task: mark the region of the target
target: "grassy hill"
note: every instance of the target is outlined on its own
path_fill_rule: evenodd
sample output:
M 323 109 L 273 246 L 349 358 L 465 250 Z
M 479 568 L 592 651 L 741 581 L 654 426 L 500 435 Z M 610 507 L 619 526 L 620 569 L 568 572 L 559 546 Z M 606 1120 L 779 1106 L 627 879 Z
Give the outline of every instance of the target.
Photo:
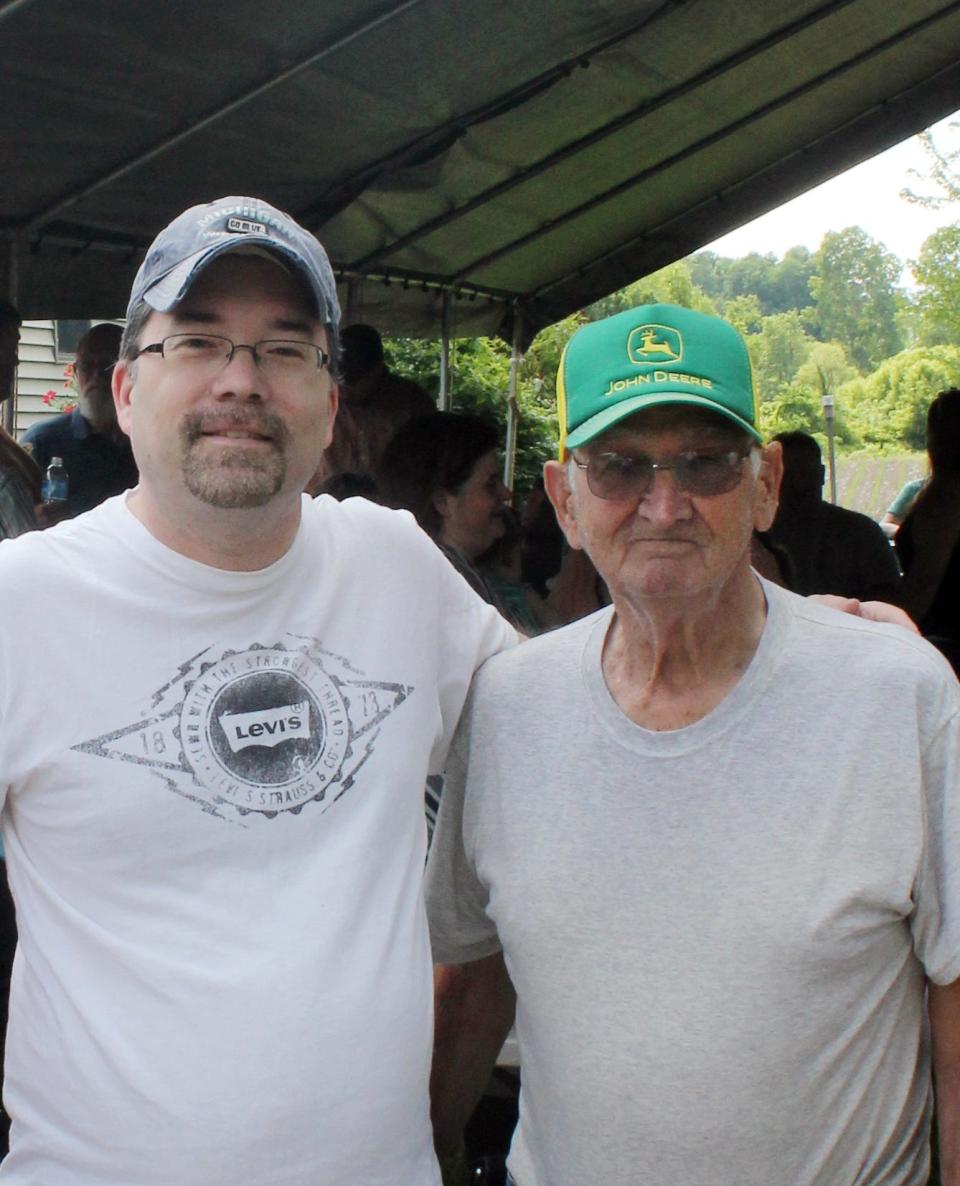
M 838 504 L 862 512 L 877 520 L 881 518 L 892 500 L 907 481 L 924 476 L 927 471 L 927 460 L 924 453 L 878 456 L 861 453 L 837 457 Z M 829 479 L 825 492 L 829 497 Z

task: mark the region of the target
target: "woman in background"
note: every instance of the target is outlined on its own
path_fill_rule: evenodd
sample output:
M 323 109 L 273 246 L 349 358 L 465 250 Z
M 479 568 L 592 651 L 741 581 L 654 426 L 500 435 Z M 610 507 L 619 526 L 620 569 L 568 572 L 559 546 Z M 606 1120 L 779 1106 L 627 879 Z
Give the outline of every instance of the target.
M 939 393 L 929 407 L 927 422 L 927 449 L 930 465 L 930 476 L 896 535 L 895 545 L 903 573 L 900 602 L 918 624 L 922 634 L 937 646 L 960 673 L 960 389 L 948 389 Z

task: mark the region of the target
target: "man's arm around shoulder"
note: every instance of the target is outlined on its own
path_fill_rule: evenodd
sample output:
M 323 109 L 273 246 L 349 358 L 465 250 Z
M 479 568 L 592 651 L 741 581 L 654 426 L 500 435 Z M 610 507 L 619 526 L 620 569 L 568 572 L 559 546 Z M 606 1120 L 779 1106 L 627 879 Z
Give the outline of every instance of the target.
M 502 955 L 498 953 L 466 963 L 438 965 L 435 969 L 435 1035 L 431 1087 L 431 1110 L 437 1153 L 445 1157 L 461 1146 L 463 1130 L 488 1081 L 514 1018 L 516 998 Z

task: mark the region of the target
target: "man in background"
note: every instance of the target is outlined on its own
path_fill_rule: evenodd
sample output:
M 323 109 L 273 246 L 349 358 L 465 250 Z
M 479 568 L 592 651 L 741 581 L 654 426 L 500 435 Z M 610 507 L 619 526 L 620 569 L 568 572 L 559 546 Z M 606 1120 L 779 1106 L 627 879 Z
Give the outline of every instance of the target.
M 78 406 L 70 412 L 46 418 L 30 427 L 22 438 L 43 473 L 55 456 L 61 458 L 68 477 L 68 494 L 65 511 L 72 516 L 91 509 L 108 498 L 136 486 L 138 474 L 129 439 L 119 428 L 111 389 L 112 373 L 118 357 L 122 328 L 112 323 L 102 323 L 92 327 L 78 342 L 74 366 Z
M 38 467 L 29 454 L 16 441 L 4 427 L 0 424 L 0 540 L 13 538 L 38 526 L 33 509 L 39 503 L 41 475 Z M 8 302 L 0 300 L 0 407 L 14 398 L 19 345 L 20 315 L 16 308 Z
M 792 589 L 800 594 L 833 594 L 861 600 L 895 601 L 900 578 L 896 557 L 881 527 L 866 515 L 833 504 L 823 498 L 825 471 L 818 442 L 806 432 L 794 431 L 779 434 L 773 438 L 782 447 L 784 471 L 777 514 L 770 532 L 773 541 L 786 549 L 791 563 Z
M 372 325 L 354 324 L 343 329 L 343 378 L 340 407 L 331 446 L 325 454 L 327 476 L 346 472 L 369 475 L 379 482 L 381 461 L 387 445 L 398 429 L 411 418 L 436 412 L 436 406 L 424 389 L 411 380 L 391 372 L 386 365 L 381 335 Z

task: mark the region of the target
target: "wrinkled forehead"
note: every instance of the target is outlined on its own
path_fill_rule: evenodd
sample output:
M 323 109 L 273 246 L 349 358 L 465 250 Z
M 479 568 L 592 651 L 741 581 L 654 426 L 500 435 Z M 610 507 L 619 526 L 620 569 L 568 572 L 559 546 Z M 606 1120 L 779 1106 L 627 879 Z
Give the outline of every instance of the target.
M 661 405 L 638 412 L 624 419 L 583 447 L 582 451 L 596 452 L 617 451 L 627 448 L 636 451 L 646 451 L 664 437 L 683 437 L 685 444 L 753 445 L 753 439 L 725 416 L 698 408 L 681 405 Z

